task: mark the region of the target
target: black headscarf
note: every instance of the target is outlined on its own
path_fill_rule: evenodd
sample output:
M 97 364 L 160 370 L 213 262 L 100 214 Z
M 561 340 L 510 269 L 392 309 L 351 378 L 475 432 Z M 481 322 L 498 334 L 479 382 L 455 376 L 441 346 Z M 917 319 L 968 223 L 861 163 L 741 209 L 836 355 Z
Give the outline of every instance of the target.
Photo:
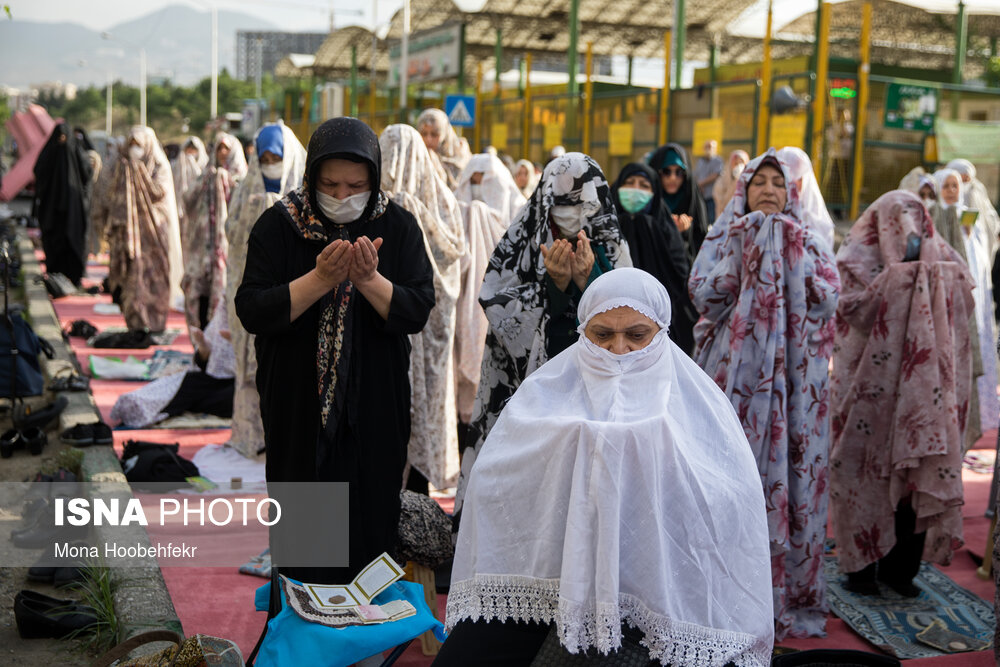
M 618 222 L 628 244 L 634 266 L 648 272 L 660 281 L 668 291 L 672 305 L 669 337 L 688 354 L 692 352 L 694 342 L 692 330 L 697 318 L 697 312 L 690 300 L 687 288 L 689 262 L 683 238 L 674 225 L 668 207 L 664 204 L 659 176 L 650 166 L 639 163 L 630 163 L 623 168 L 612 188 L 613 199 L 618 212 Z M 654 195 L 645 208 L 633 214 L 625 210 L 618 194 L 626 179 L 634 175 L 639 175 L 650 183 Z
M 314 187 L 310 185 L 317 182 L 319 167 L 324 160 L 337 158 L 365 164 L 368 168 L 371 187 L 371 195 L 367 205 L 359 219 L 364 220 L 375 216 L 370 215 L 379 204 L 380 199 L 384 200 L 379 189 L 381 181 L 381 151 L 376 133 L 365 122 L 345 116 L 328 120 L 319 126 L 309 140 L 303 186 L 308 192 L 309 205 L 319 219 L 328 225 L 334 224 L 323 215 L 317 204 Z
M 86 151 L 95 150 L 94 146 L 88 136 L 85 129 L 81 126 L 77 126 L 73 128 L 74 136 L 78 133 L 80 137 L 78 141 Z
M 669 143 L 655 150 L 649 159 L 649 165 L 657 172 L 668 164 L 673 164 L 675 159 L 681 163 L 685 172 L 685 179 L 677 193 L 671 197 L 664 192 L 664 201 L 672 214 L 687 214 L 692 218 L 691 227 L 681 234 L 686 242 L 689 259 L 693 262 L 707 233 L 708 227 L 712 221 L 708 220 L 707 208 L 698 188 L 695 186 L 687 153 L 681 145 L 674 143 Z M 657 183 L 661 182 L 658 176 Z
M 46 268 L 51 273 L 61 273 L 78 285 L 85 269 L 87 256 L 85 241 L 89 218 L 91 186 L 93 171 L 89 157 L 83 147 L 76 139 L 68 124 L 64 122 L 56 126 L 39 155 L 34 168 L 36 187 L 37 216 L 42 235 L 43 248 L 46 254 Z

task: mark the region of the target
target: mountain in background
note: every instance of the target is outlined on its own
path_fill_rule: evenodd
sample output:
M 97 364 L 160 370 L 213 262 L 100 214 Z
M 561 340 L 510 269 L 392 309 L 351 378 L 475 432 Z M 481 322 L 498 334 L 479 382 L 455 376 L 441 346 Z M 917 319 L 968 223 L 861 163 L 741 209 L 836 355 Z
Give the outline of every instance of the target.
M 103 40 L 101 33 L 73 23 L 46 23 L 3 19 L 0 26 L 0 84 L 21 88 L 48 81 L 60 81 L 80 86 L 105 85 L 109 71 L 114 79 L 137 85 L 139 81 L 139 48 L 145 46 L 148 78 L 168 78 L 176 84 L 189 85 L 211 74 L 211 13 L 182 5 L 172 5 L 141 18 L 115 25 L 107 29 L 113 39 Z M 236 30 L 277 30 L 269 21 L 242 13 L 220 10 L 218 14 L 219 64 L 235 76 Z

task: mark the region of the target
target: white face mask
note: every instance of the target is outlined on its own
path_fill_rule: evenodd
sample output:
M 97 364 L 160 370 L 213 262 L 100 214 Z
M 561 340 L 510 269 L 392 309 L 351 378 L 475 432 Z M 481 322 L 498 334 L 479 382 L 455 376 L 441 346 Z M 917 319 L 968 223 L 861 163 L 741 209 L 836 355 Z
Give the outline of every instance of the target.
M 283 174 L 283 165 L 281 162 L 260 165 L 261 172 L 264 178 L 271 180 L 280 180 Z
M 470 184 L 471 195 L 474 200 L 483 201 L 482 196 L 482 186 L 478 184 Z
M 364 210 L 370 197 L 370 191 L 361 192 L 341 200 L 335 197 L 328 195 L 317 190 L 316 197 L 318 206 L 325 216 L 337 224 L 344 224 L 356 221 Z
M 583 215 L 583 206 L 553 206 L 550 210 L 552 219 L 560 230 L 565 238 L 574 238 L 582 228 L 585 219 Z
M 137 145 L 133 145 L 128 148 L 130 158 L 136 161 L 138 161 L 142 159 L 144 155 L 144 151 L 142 147 Z

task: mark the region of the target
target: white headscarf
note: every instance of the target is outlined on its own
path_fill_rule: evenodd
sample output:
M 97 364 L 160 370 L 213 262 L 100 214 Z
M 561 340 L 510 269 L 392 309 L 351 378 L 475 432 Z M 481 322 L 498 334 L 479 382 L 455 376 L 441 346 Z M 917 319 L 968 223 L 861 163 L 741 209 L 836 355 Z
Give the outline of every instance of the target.
M 937 185 L 938 201 L 939 206 L 945 209 L 955 205 L 959 208 L 965 208 L 964 196 L 963 195 L 966 189 L 965 185 L 960 174 L 957 170 L 950 168 L 944 168 L 934 172 L 933 177 Z M 943 189 L 946 182 L 949 178 L 953 178 L 957 179 L 959 191 L 958 199 L 955 204 L 946 203 L 943 198 Z
M 520 190 L 523 196 L 527 198 L 530 197 L 538 183 L 541 175 L 536 172 L 534 164 L 530 161 L 526 159 L 520 159 L 515 165 L 514 176 L 523 166 L 527 171 L 529 177 L 528 181 L 524 188 Z
M 828 243 L 828 248 L 832 253 L 834 246 L 834 224 L 827 208 L 818 183 L 815 177 L 811 160 L 802 149 L 794 147 L 784 147 L 777 152 L 779 161 L 785 163 L 791 178 L 800 184 L 799 191 L 798 210 L 793 212 L 806 226 L 811 228 Z
M 447 626 L 464 619 L 556 623 L 561 644 L 574 653 L 594 647 L 606 654 L 620 646 L 623 621 L 640 629 L 652 658 L 664 664 L 690 664 L 696 654 L 699 665 L 719 667 L 731 661 L 741 667 L 769 665 L 773 640 L 770 558 L 761 484 L 746 438 L 728 398 L 660 329 L 647 348 L 615 356 L 584 337 L 526 378 L 504 409 L 476 461 L 466 497 L 447 606 Z M 663 326 L 670 321 L 670 299 L 658 280 L 638 269 L 614 269 L 592 282 L 577 309 L 582 329 L 595 314 L 620 306 L 630 307 Z
M 510 172 L 500 159 L 488 153 L 474 154 L 459 177 L 455 195 L 459 201 L 469 203 L 478 198 L 473 196 L 472 175 L 477 172 L 482 173 L 482 179 L 479 185 L 479 200 L 484 202 L 489 207 L 499 212 L 502 220 L 507 224 L 512 221 L 526 201 L 517 186 Z
M 241 142 L 233 135 L 223 132 L 218 132 L 215 137 L 215 142 L 212 151 L 216 151 L 220 143 L 225 145 L 229 149 L 229 153 L 224 164 L 218 166 L 226 169 L 232 176 L 235 180 L 239 181 L 246 175 L 248 167 Z M 212 161 L 213 165 L 215 161 L 214 152 Z
M 442 110 L 434 108 L 427 108 L 418 117 L 416 127 L 420 128 L 424 125 L 430 125 L 437 128 L 440 133 L 440 140 L 435 153 L 448 187 L 453 190 L 456 186 L 458 178 L 472 155 L 466 139 L 457 135 L 447 116 Z

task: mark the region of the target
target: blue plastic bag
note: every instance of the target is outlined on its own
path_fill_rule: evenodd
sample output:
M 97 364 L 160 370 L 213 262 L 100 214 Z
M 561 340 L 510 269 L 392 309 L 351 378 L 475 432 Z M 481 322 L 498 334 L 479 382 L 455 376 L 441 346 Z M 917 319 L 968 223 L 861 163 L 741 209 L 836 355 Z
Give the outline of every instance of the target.
M 372 604 L 383 604 L 396 600 L 404 599 L 414 606 L 417 614 L 400 620 L 373 625 L 336 628 L 306 621 L 297 615 L 285 601 L 284 590 L 280 591 L 282 602 L 282 610 L 268 622 L 268 628 L 255 663 L 256 667 L 283 667 L 291 665 L 307 665 L 319 667 L 345 667 L 371 656 L 393 648 L 432 629 L 440 642 L 445 640 L 444 626 L 433 616 L 425 601 L 423 587 L 419 584 L 403 581 L 397 581 L 373 599 Z M 255 604 L 257 611 L 268 611 L 271 582 L 269 582 L 255 591 Z

